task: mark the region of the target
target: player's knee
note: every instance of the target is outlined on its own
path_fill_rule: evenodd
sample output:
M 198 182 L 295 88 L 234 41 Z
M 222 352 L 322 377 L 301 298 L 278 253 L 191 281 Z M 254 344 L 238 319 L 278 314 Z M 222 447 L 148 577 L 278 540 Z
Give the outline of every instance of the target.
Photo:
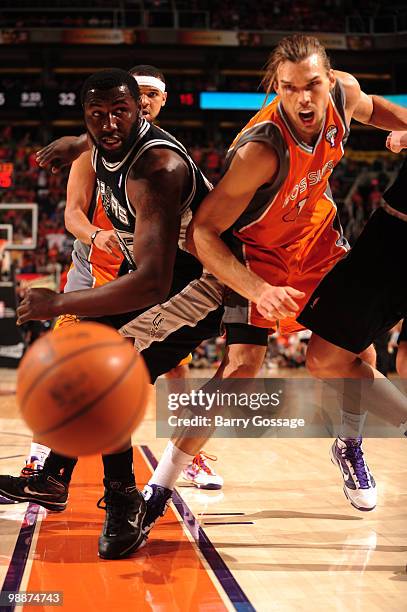
M 324 378 L 325 365 L 323 357 L 315 351 L 308 350 L 306 358 L 306 366 L 308 370 L 311 375 L 317 378 Z
M 329 378 L 338 369 L 338 362 L 327 352 L 319 349 L 310 345 L 306 357 L 306 366 L 311 375 L 317 378 Z

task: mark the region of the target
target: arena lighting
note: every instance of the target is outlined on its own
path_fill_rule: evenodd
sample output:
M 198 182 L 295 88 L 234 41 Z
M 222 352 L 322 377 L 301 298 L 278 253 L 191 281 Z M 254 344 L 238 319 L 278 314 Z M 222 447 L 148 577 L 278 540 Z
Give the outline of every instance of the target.
M 200 92 L 200 108 L 203 110 L 258 110 L 262 105 L 265 99 L 265 95 L 261 93 L 219 92 Z M 384 98 L 401 106 L 407 107 L 407 94 L 402 94 L 398 95 L 383 95 Z M 270 103 L 276 94 L 269 94 L 268 101 Z

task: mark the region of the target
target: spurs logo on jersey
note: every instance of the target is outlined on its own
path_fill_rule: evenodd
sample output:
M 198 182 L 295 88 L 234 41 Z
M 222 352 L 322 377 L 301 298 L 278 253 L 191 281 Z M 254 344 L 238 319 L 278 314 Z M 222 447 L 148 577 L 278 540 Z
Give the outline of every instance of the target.
M 112 214 L 117 219 L 123 224 L 127 226 L 130 225 L 126 208 L 120 205 L 119 201 L 113 194 L 112 189 L 108 186 L 101 180 L 97 179 L 98 188 L 101 196 L 103 206 L 107 214 L 111 216 Z

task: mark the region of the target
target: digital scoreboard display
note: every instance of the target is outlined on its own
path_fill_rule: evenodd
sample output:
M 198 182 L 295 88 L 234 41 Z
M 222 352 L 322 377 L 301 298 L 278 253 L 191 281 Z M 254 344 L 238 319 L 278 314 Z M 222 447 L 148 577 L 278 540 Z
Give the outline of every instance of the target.
M 80 100 L 80 91 L 76 91 L 67 89 L 47 89 L 43 90 L 37 89 L 28 90 L 10 89 L 8 90 L 0 87 L 0 110 L 10 112 L 18 110 L 39 110 L 43 109 L 52 112 L 65 110 L 70 111 L 82 112 Z M 196 92 L 174 92 L 169 95 L 167 105 L 172 108 L 199 108 L 199 94 Z

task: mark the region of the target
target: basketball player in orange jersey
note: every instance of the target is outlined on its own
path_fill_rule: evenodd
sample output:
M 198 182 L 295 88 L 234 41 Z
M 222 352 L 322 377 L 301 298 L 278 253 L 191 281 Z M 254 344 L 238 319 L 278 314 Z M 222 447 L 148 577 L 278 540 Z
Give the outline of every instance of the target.
M 328 183 L 332 171 L 342 157 L 352 118 L 383 129 L 407 129 L 407 110 L 376 96 L 369 96 L 362 92 L 357 81 L 352 75 L 332 70 L 325 49 L 315 37 L 295 35 L 282 40 L 271 55 L 264 81 L 268 92 L 276 90 L 277 98 L 259 111 L 236 138 L 228 152 L 225 173 L 218 184 L 201 205 L 190 225 L 188 247 L 201 260 L 205 267 L 231 289 L 225 300 L 225 324 L 247 323 L 252 331 L 254 345 L 262 332 L 265 345 L 267 334 L 278 327 L 282 334 L 294 332 L 303 328 L 297 317 L 321 279 L 347 253 L 348 245 L 343 235 Z M 376 504 L 376 487 L 362 454 L 360 432 L 362 417 L 352 407 L 343 411 L 341 436 L 335 443 L 348 462 L 355 476 L 350 483 L 347 474 L 342 473 L 347 497 L 359 510 L 372 510 Z M 265 352 L 265 346 L 257 346 L 257 359 L 261 361 Z
M 115 230 L 106 215 L 99 194 L 89 193 L 89 210 L 83 210 L 84 201 L 81 194 L 78 194 L 78 185 L 85 185 L 86 181 L 80 174 L 77 166 L 73 166 L 68 182 L 67 205 L 65 212 L 65 223 L 67 230 L 77 238 L 72 255 L 73 263 L 69 272 L 65 292 L 101 286 L 117 277 L 123 258 L 121 254 Z M 136 80 L 140 89 L 142 114 L 148 122 L 155 122 L 167 100 L 165 77 L 159 69 L 150 65 L 136 65 L 128 71 Z M 61 167 L 71 164 L 81 153 L 89 149 L 87 134 L 77 137 L 63 137 L 51 143 L 37 153 L 37 161 L 41 167 L 49 168 L 55 174 Z M 183 471 L 183 478 L 199 488 L 206 489 L 220 489 L 223 484 L 223 478 L 215 472 L 206 459 L 217 459 L 201 450 Z M 27 476 L 42 468 L 50 449 L 34 440 L 21 475 Z M 176 367 L 165 375 L 177 379 L 186 376 L 187 365 L 191 359 L 189 355 Z M 58 318 L 54 329 L 59 329 L 80 319 L 68 314 Z

